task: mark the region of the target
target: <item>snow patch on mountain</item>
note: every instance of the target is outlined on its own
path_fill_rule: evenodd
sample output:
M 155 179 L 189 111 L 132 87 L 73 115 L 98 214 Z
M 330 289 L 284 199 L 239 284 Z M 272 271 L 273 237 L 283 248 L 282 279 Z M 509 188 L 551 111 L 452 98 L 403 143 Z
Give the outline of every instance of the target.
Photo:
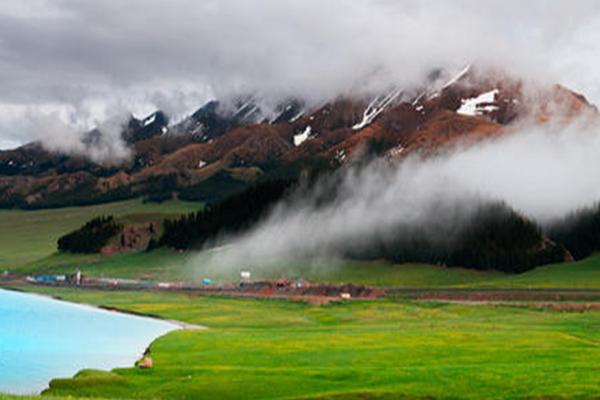
M 333 160 L 339 164 L 341 165 L 342 164 L 346 161 L 347 157 L 345 150 L 341 149 L 337 150 L 336 149 Z
M 311 126 L 307 126 L 303 132 L 294 136 L 294 144 L 296 147 L 301 145 L 304 142 L 309 139 L 310 135 L 311 137 L 312 128 Z
M 467 64 L 464 68 L 454 75 L 447 81 L 440 86 L 439 80 L 434 83 L 433 88 L 434 89 L 430 88 L 424 92 L 415 99 L 412 104 L 415 105 L 419 103 L 422 99 L 422 98 L 426 96 L 426 100 L 431 100 L 436 98 L 440 96 L 443 91 L 455 84 L 466 76 L 469 72 L 471 70 L 472 64 Z
M 442 90 L 447 88 L 453 85 L 461 79 L 469 72 L 471 68 L 471 64 L 469 64 L 463 68 L 460 72 L 443 85 Z
M 241 105 L 237 110 L 234 115 L 234 117 L 244 121 L 255 122 L 260 116 L 261 112 L 259 106 L 252 98 Z
M 286 113 L 290 112 L 293 108 L 293 106 L 291 105 L 287 105 L 284 109 L 275 114 L 270 118 L 269 119 L 269 123 L 272 124 L 276 123 L 276 121 L 280 120 Z
M 291 118 L 289 122 L 292 123 L 293 123 L 300 119 L 305 113 L 305 111 L 303 110 L 298 113 L 298 114 Z
M 479 96 L 467 99 L 463 99 L 461 107 L 457 111 L 458 114 L 472 116 L 481 115 L 486 112 L 490 112 L 498 109 L 498 107 L 494 104 L 495 98 L 499 92 L 498 88 L 493 90 L 485 93 L 480 94 Z
M 154 113 L 153 114 L 146 118 L 143 122 L 143 126 L 147 126 L 155 122 L 157 115 L 158 114 Z
M 365 110 L 363 115 L 363 119 L 352 127 L 353 130 L 359 130 L 363 128 L 372 123 L 375 118 L 379 115 L 403 93 L 403 89 L 396 88 L 385 94 L 379 96 L 373 99 L 369 104 Z
M 405 148 L 404 146 L 400 145 L 397 146 L 389 150 L 387 155 L 389 159 L 390 158 L 394 158 L 399 156 L 404 152 Z

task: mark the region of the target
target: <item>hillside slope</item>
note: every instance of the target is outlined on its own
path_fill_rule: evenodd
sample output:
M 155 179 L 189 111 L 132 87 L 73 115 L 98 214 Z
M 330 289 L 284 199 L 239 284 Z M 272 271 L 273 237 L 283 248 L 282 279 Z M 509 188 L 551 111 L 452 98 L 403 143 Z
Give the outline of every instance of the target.
M 409 91 L 394 87 L 370 97 L 348 95 L 314 107 L 309 107 L 299 100 L 291 99 L 278 105 L 270 115 L 262 111 L 259 100 L 246 96 L 230 102 L 210 102 L 182 121 L 171 125 L 165 113 L 157 112 L 141 120 L 131 117 L 121 135 L 133 154 L 130 159 L 110 164 L 97 164 L 80 155 L 58 154 L 47 151 L 41 144 L 33 143 L 10 151 L 0 151 L 0 207 L 38 208 L 97 203 L 146 195 L 158 199 L 169 198 L 176 192 L 184 199 L 212 201 L 237 191 L 260 179 L 276 176 L 297 176 L 302 172 L 337 168 L 364 154 L 373 154 L 395 160 L 414 152 L 431 152 L 460 143 L 466 145 L 512 133 L 525 124 L 568 123 L 577 117 L 597 118 L 597 110 L 582 96 L 560 86 L 533 88 L 516 78 L 494 71 L 481 71 L 468 67 L 456 74 L 432 80 L 427 87 Z M 102 132 L 95 130 L 83 138 L 87 147 L 102 139 Z

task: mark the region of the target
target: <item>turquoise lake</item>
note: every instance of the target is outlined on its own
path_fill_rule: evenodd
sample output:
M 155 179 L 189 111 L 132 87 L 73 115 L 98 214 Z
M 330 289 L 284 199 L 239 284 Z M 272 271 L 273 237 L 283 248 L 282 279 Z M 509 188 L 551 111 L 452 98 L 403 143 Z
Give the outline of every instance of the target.
M 179 327 L 171 323 L 155 319 L 133 316 L 55 300 L 40 296 L 4 290 L 0 290 L 0 393 L 23 394 L 35 394 L 45 389 L 52 378 L 70 377 L 82 369 L 99 369 L 108 370 L 119 367 L 131 367 L 153 340 Z

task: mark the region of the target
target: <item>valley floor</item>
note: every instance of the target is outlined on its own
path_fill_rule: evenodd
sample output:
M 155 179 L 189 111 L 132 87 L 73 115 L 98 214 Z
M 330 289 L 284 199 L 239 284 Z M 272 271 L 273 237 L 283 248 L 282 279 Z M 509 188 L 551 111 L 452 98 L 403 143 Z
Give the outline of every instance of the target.
M 209 297 L 178 293 L 146 292 L 110 292 L 61 288 L 26 287 L 31 290 L 60 297 L 72 301 L 112 307 L 208 326 L 209 330 L 173 332 L 157 340 L 150 349 L 155 366 L 152 370 L 121 369 L 110 372 L 83 371 L 73 378 L 54 380 L 46 395 L 58 396 L 121 398 L 202 399 L 395 399 L 399 398 L 470 399 L 598 398 L 600 389 L 600 310 L 565 311 L 548 308 L 458 304 L 441 302 L 380 300 L 339 302 L 319 306 L 279 300 Z
M 206 265 L 211 252 L 174 252 L 166 250 L 158 250 L 105 257 L 98 255 L 77 255 L 56 253 L 56 242 L 60 236 L 80 226 L 91 218 L 101 215 L 113 215 L 121 221 L 127 223 L 153 221 L 176 217 L 181 214 L 201 209 L 204 204 L 175 201 L 171 201 L 160 204 L 144 203 L 139 199 L 92 206 L 32 211 L 0 210 L 0 279 L 5 275 L 23 276 L 46 274 L 73 274 L 78 268 L 86 275 L 119 278 L 143 279 L 153 281 L 184 281 L 200 283 L 203 278 L 209 278 L 216 284 L 238 282 L 240 269 L 246 269 L 250 266 L 242 265 L 232 270 L 211 269 Z M 600 255 L 575 263 L 566 263 L 541 267 L 520 275 L 507 275 L 492 271 L 482 271 L 418 264 L 395 265 L 384 261 L 362 262 L 328 259 L 314 261 L 309 263 L 291 261 L 268 266 L 252 266 L 253 279 L 302 278 L 313 282 L 334 284 L 349 283 L 378 287 L 429 288 L 451 287 L 472 288 L 539 288 L 600 289 Z
M 57 377 L 43 398 L 166 399 L 404 399 L 600 399 L 600 296 L 600 255 L 578 262 L 544 266 L 520 275 L 418 264 L 395 265 L 385 262 L 356 262 L 344 260 L 323 260 L 310 263 L 292 262 L 253 270 L 253 280 L 275 280 L 279 278 L 302 278 L 319 285 L 365 285 L 375 290 L 392 289 L 378 299 L 341 301 L 338 295 L 325 305 L 271 298 L 233 298 L 230 293 L 208 296 L 196 292 L 155 290 L 103 290 L 23 285 L 26 275 L 70 274 L 80 269 L 84 275 L 95 277 L 137 279 L 155 287 L 160 283 L 180 281 L 200 285 L 204 278 L 210 278 L 215 286 L 238 282 L 239 270 L 213 270 L 206 268 L 208 253 L 183 253 L 161 250 L 105 257 L 54 253 L 57 238 L 95 215 L 108 213 L 133 221 L 158 220 L 199 208 L 201 204 L 174 202 L 159 207 L 136 200 L 100 206 L 29 212 L 0 211 L 0 283 L 76 302 L 119 309 L 208 327 L 207 331 L 176 331 L 157 340 L 150 348 L 155 368 L 144 370 L 132 368 L 109 371 L 83 371 L 74 377 Z M 0 400 L 17 398 L 0 394 Z

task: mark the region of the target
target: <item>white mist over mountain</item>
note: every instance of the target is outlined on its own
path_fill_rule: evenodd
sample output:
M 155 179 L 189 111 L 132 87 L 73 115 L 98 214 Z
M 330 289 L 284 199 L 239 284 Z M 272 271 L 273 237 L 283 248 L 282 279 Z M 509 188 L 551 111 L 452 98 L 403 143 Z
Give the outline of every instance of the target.
M 175 117 L 190 112 L 209 99 L 237 93 L 256 93 L 269 100 L 294 95 L 315 103 L 339 94 L 375 90 L 392 82 L 401 86 L 418 85 L 434 67 L 459 67 L 471 61 L 495 65 L 531 79 L 562 83 L 586 94 L 592 101 L 600 99 L 596 44 L 600 36 L 600 3 L 593 1 L 480 1 L 469 0 L 447 1 L 332 0 L 325 2 L 314 0 L 208 0 L 200 2 L 189 0 L 145 0 L 86 2 L 71 0 L 37 0 L 24 4 L 12 2 L 0 5 L 0 134 L 1 142 L 21 143 L 40 138 L 46 143 L 73 142 L 70 137 L 116 115 L 129 111 L 140 117 L 160 107 Z M 43 133 L 38 131 L 38 124 L 22 121 L 40 115 L 57 119 L 73 128 Z
M 318 187 L 311 193 L 295 197 L 278 205 L 263 222 L 249 232 L 238 237 L 226 239 L 233 244 L 223 251 L 213 252 L 208 260 L 203 259 L 204 269 L 238 268 L 245 265 L 263 266 L 271 264 L 282 265 L 288 260 L 336 255 L 336 251 L 356 243 L 364 243 L 375 237 L 388 237 L 391 232 L 398 233 L 402 227 L 410 229 L 427 229 L 425 233 L 430 239 L 445 240 L 454 237 L 457 231 L 481 205 L 496 202 L 503 202 L 518 212 L 544 226 L 578 209 L 597 203 L 600 199 L 600 127 L 579 121 L 567 126 L 524 127 L 509 135 L 468 147 L 458 147 L 433 157 L 409 156 L 398 164 L 390 165 L 379 160 L 364 168 L 351 168 L 343 172 L 342 182 L 332 201 L 325 206 L 317 206 L 315 199 L 327 186 Z

